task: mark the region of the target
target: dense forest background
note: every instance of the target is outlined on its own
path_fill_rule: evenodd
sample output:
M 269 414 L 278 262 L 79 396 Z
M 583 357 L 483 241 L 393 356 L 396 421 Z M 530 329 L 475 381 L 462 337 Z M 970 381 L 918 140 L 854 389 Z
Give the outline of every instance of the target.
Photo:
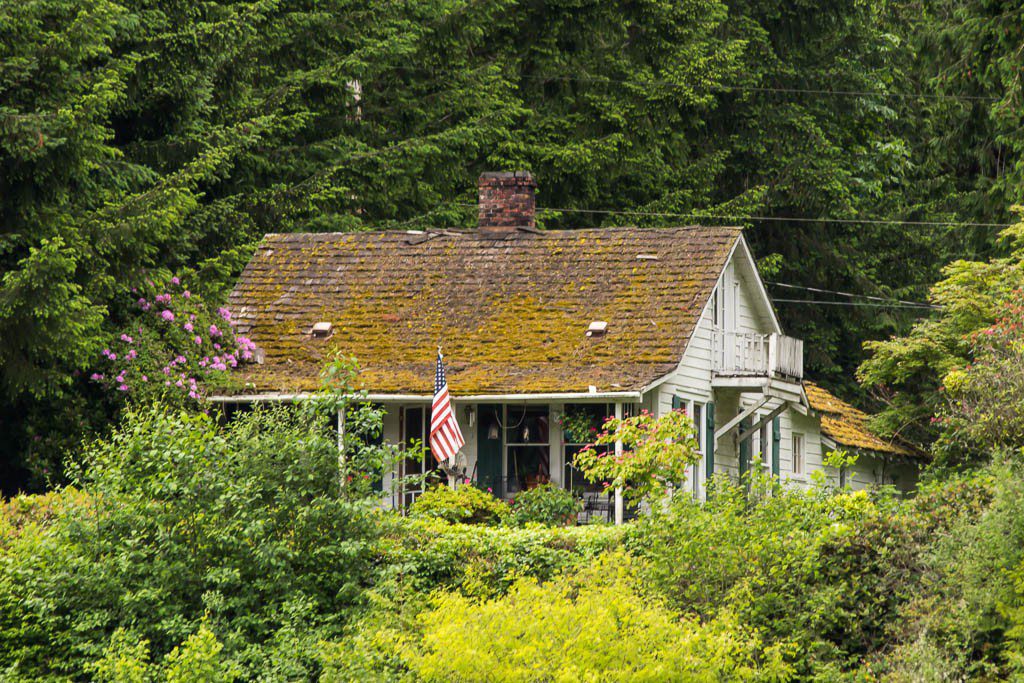
M 928 343 L 927 309 L 792 288 L 807 287 L 922 302 L 952 261 L 1014 259 L 1014 240 L 999 237 L 1022 193 L 1021 25 L 1017 3 L 933 1 L 855 2 L 508 0 L 429 0 L 401 3 L 348 0 L 35 0 L 0 3 L 0 452 L 0 487 L 5 492 L 60 483 L 65 450 L 105 429 L 120 406 L 117 396 L 90 379 L 105 347 L 128 325 L 145 326 L 135 296 L 151 282 L 178 277 L 214 305 L 230 286 L 257 240 L 266 232 L 472 225 L 476 177 L 482 170 L 530 169 L 538 179 L 543 227 L 568 228 L 618 224 L 739 223 L 745 225 L 765 276 L 778 298 L 828 300 L 838 304 L 778 303 L 787 332 L 805 339 L 810 376 L 861 404 L 886 401 L 886 427 L 924 445 L 932 441 L 931 406 L 905 397 L 936 388 L 951 349 L 900 357 L 923 346 L 876 346 L 861 375 L 872 392 L 858 386 L 855 373 L 867 357 L 862 342 L 905 334 Z M 960 288 L 961 299 L 941 301 L 947 312 L 978 295 Z M 993 321 L 975 312 L 963 332 Z

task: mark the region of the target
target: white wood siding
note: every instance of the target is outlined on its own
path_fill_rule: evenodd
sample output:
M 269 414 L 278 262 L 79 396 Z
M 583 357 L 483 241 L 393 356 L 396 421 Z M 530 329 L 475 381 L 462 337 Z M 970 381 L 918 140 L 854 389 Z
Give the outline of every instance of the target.
M 678 369 L 655 390 L 657 399 L 651 402 L 645 397 L 644 405 L 659 415 L 671 410 L 675 396 L 686 402 L 707 403 L 713 401 L 715 405 L 715 425 L 719 427 L 760 399 L 759 395 L 724 391 L 712 391 L 712 335 L 714 328 L 712 301 L 708 301 L 694 330 Z M 722 273 L 717 288 L 726 288 L 725 302 L 733 306 L 733 311 L 725 311 L 721 317 L 725 326 L 733 326 L 730 331 L 766 334 L 779 331 L 755 269 L 748 258 L 743 245 L 739 245 Z M 839 470 L 824 467 L 823 461 L 826 451 L 823 445 L 818 417 L 802 414 L 789 406 L 779 415 L 780 437 L 780 475 L 783 481 L 795 486 L 805 487 L 810 484 L 813 471 L 824 470 L 832 483 L 839 484 Z M 880 478 L 900 482 L 913 480 L 912 467 L 894 471 L 892 465 L 887 466 L 888 478 L 882 474 L 882 460 L 867 458 L 850 472 L 850 484 L 856 489 L 880 483 Z M 730 435 L 720 440 L 715 446 L 715 472 L 739 477 L 739 455 L 735 435 Z M 802 474 L 794 473 L 793 447 L 793 433 L 803 435 L 804 465 Z M 751 452 L 754 457 L 763 449 L 756 434 L 752 439 Z M 702 467 L 697 473 L 700 480 L 699 492 L 703 496 L 703 481 L 705 474 Z M 770 464 L 770 446 L 764 459 Z

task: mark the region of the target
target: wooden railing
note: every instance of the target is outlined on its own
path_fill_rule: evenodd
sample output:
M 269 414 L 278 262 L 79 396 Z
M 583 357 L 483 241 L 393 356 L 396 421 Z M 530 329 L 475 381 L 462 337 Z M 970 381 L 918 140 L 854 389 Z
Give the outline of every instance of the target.
M 712 370 L 718 375 L 741 375 L 776 376 L 797 379 L 803 379 L 803 344 L 802 340 L 778 334 L 767 334 L 715 331 L 712 336 Z

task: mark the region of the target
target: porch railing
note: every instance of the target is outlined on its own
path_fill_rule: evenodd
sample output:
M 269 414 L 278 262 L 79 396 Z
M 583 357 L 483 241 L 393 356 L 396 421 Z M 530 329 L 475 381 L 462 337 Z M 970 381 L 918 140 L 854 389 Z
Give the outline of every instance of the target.
M 803 341 L 780 334 L 767 334 L 715 331 L 712 336 L 712 369 L 717 375 L 736 376 L 748 375 L 759 376 L 774 376 L 795 379 L 803 379 Z
M 585 524 L 597 522 L 606 523 L 612 522 L 614 518 L 614 496 L 609 492 L 577 491 L 576 494 L 582 498 L 582 509 L 577 515 L 577 524 Z M 481 477 L 473 485 L 492 494 L 501 499 L 510 499 L 514 498 L 525 489 L 515 477 Z M 626 505 L 624 520 L 628 520 L 637 516 L 638 512 L 636 506 Z

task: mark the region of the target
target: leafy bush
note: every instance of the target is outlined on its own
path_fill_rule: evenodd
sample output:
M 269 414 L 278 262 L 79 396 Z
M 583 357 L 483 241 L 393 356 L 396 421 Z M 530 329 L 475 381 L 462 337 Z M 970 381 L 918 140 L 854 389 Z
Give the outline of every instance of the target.
M 570 491 L 548 484 L 520 492 L 512 502 L 510 521 L 520 526 L 530 523 L 535 523 L 551 526 L 562 526 L 575 524 L 577 515 L 582 509 L 582 501 Z
M 687 468 L 700 457 L 695 437 L 696 432 L 692 420 L 682 411 L 676 409 L 658 418 L 644 409 L 639 415 L 621 419 L 611 418 L 605 422 L 604 430 L 597 435 L 593 445 L 576 454 L 574 463 L 592 483 L 603 482 L 606 488 L 621 488 L 627 498 L 636 501 L 661 497 L 670 487 L 685 480 Z M 592 446 L 611 446 L 621 442 L 624 450 L 618 454 Z
M 431 518 L 440 519 L 453 523 L 496 525 L 508 516 L 508 506 L 490 494 L 470 485 L 463 485 L 454 490 L 447 486 L 439 485 L 426 491 L 410 506 L 409 515 L 414 518 Z
M 326 418 L 312 404 L 255 411 L 221 427 L 213 417 L 154 409 L 130 411 L 123 426 L 112 438 L 90 448 L 81 482 L 89 496 L 69 492 L 47 525 L 27 525 L 5 545 L 0 566 L 0 665 L 31 681 L 57 675 L 83 679 L 86 663 L 98 660 L 117 628 L 131 628 L 133 636 L 148 641 L 155 661 L 161 659 L 199 630 L 203 617 L 224 646 L 223 659 L 249 678 L 279 669 L 307 677 L 315 659 L 310 650 L 319 639 L 338 634 L 370 583 L 376 525 L 365 501 L 340 495 L 337 443 Z
M 182 645 L 175 648 L 165 656 L 162 663 L 155 664 L 150 661 L 148 641 L 136 637 L 120 628 L 115 632 L 101 659 L 89 666 L 97 683 L 143 683 L 160 680 L 169 683 L 230 683 L 241 676 L 240 670 L 226 662 L 222 654 L 223 645 L 206 625 L 202 624 L 196 633 L 188 637 Z
M 897 594 L 880 568 L 900 550 L 901 535 L 884 522 L 898 503 L 872 500 L 866 493 L 830 493 L 819 490 L 787 490 L 759 475 L 751 477 L 750 487 L 718 479 L 706 504 L 699 505 L 681 496 L 634 527 L 627 546 L 648 562 L 643 569 L 648 581 L 675 609 L 709 618 L 727 612 L 776 642 L 792 641 L 798 644 L 797 670 L 803 677 L 865 652 L 883 639 L 886 620 L 892 617 Z M 897 548 L 885 548 L 890 539 Z
M 905 680 L 925 680 L 930 670 L 940 668 L 947 680 L 1009 680 L 1020 651 L 1018 637 L 1024 618 L 1024 593 L 1019 593 L 1019 568 L 1024 560 L 1024 472 L 1019 464 L 998 464 L 981 470 L 928 484 L 907 508 L 907 519 L 920 539 L 921 562 L 909 570 L 916 579 L 891 624 L 891 642 L 899 645 L 875 666 L 876 670 L 901 672 Z
M 229 384 L 229 370 L 253 358 L 254 344 L 247 337 L 234 335 L 234 322 L 228 309 L 211 305 L 183 285 L 177 276 L 160 285 L 150 281 L 144 287 L 133 290 L 137 315 L 102 351 L 102 358 L 89 378 L 117 393 L 143 400 L 159 399 L 164 401 L 187 402 L 201 399 L 207 386 Z
M 396 600 L 417 600 L 440 588 L 456 589 L 469 596 L 488 597 L 503 593 L 517 577 L 528 576 L 546 581 L 567 568 L 586 563 L 602 552 L 620 546 L 625 528 L 602 526 L 553 528 L 533 527 L 523 529 L 474 525 L 453 525 L 437 519 L 406 519 L 395 517 L 387 519 L 390 524 L 379 545 L 381 573 L 378 584 L 379 591 Z
M 764 646 L 757 634 L 725 616 L 708 624 L 692 618 L 680 619 L 656 599 L 642 595 L 628 555 L 613 552 L 577 573 L 568 573 L 546 584 L 529 577 L 517 580 L 505 596 L 480 601 L 454 592 L 437 594 L 406 632 L 389 630 L 372 641 L 379 652 L 393 651 L 393 658 L 415 675 L 416 681 L 518 681 L 691 680 L 786 681 L 791 671 L 782 659 L 783 646 Z M 350 650 L 342 645 L 327 657 L 324 681 L 351 680 Z

